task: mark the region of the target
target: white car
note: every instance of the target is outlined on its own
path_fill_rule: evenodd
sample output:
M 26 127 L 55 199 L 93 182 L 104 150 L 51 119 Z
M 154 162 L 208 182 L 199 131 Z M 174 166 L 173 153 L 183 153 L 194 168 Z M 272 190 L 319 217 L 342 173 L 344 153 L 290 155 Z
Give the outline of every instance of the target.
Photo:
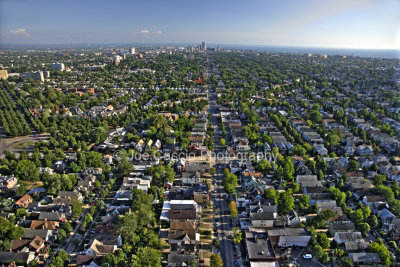
M 303 254 L 303 258 L 306 259 L 312 259 L 313 258 L 312 254 Z

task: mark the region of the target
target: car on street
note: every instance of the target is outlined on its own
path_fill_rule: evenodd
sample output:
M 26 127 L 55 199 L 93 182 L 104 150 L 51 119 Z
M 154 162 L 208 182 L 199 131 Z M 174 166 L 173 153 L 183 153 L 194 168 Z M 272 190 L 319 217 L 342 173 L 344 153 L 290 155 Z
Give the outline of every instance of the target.
M 306 253 L 307 254 L 303 254 L 303 258 L 306 259 L 312 259 L 313 258 L 312 254 Z

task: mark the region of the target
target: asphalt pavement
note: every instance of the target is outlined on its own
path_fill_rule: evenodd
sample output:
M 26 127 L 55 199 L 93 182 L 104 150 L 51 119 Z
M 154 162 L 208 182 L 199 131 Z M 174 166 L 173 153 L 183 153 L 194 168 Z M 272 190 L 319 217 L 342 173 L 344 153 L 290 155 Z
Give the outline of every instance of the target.
M 222 181 L 224 176 L 223 171 L 223 167 L 218 164 L 218 160 L 212 157 L 211 162 L 216 170 L 216 175 L 213 177 L 216 181 L 214 204 L 217 211 L 213 221 L 218 223 L 218 229 L 217 234 L 219 241 L 220 247 L 221 257 L 225 266 L 234 266 L 234 258 L 233 247 L 231 238 L 232 230 L 229 213 L 229 205 L 225 197 L 225 193 L 222 185 Z M 216 116 L 217 112 L 216 98 L 215 94 L 209 94 L 209 112 L 213 115 L 212 120 L 212 124 L 214 129 L 218 129 L 218 121 Z M 224 152 L 224 149 L 221 149 L 219 145 L 219 134 L 215 130 L 214 136 L 214 140 L 215 148 L 214 152 Z

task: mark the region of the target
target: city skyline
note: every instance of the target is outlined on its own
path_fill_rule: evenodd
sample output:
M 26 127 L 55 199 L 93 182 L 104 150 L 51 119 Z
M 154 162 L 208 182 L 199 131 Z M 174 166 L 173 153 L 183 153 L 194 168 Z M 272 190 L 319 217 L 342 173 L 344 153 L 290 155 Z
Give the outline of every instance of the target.
M 269 1 L 253 1 L 249 2 L 233 1 L 204 1 L 200 4 L 188 4 L 182 1 L 167 2 L 161 1 L 152 1 L 144 3 L 133 1 L 119 1 L 113 5 L 105 1 L 82 1 L 55 2 L 46 0 L 36 1 L 16 1 L 2 0 L 0 4 L 0 44 L 67 44 L 88 43 L 99 44 L 122 43 L 200 43 L 204 41 L 211 44 L 261 45 L 330 48 L 385 49 L 398 49 L 400 45 L 400 11 L 400 3 L 392 0 L 343 1 L 327 2 L 286 0 L 280 3 Z

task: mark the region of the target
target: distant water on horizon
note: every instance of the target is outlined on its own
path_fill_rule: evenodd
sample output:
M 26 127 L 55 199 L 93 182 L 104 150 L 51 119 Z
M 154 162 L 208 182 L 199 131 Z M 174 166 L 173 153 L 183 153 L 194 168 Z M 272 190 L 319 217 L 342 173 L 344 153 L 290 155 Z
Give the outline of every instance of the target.
M 352 49 L 330 48 L 318 48 L 296 47 L 289 47 L 267 46 L 261 46 L 229 45 L 220 46 L 224 49 L 240 49 L 257 51 L 264 52 L 286 53 L 307 54 L 309 53 L 314 54 L 332 55 L 351 56 L 366 57 L 379 58 L 383 58 L 400 59 L 400 50 L 391 50 L 369 49 Z
M 353 56 L 364 57 L 381 58 L 400 59 L 400 50 L 367 49 L 331 48 L 294 47 L 258 45 L 244 45 L 222 44 L 219 46 L 223 49 L 239 49 L 264 52 L 283 53 L 308 54 L 308 53 L 315 54 L 330 55 Z M 143 47 L 152 47 L 175 46 L 186 46 L 189 44 L 179 43 L 133 43 L 129 44 L 125 43 L 95 44 L 51 44 L 47 45 L 43 44 L 33 44 L 29 45 L 25 44 L 2 44 L 0 41 L 0 49 L 57 49 L 80 48 L 107 48 L 129 47 L 134 46 L 138 48 Z M 216 48 L 219 44 L 212 43 L 206 46 Z

